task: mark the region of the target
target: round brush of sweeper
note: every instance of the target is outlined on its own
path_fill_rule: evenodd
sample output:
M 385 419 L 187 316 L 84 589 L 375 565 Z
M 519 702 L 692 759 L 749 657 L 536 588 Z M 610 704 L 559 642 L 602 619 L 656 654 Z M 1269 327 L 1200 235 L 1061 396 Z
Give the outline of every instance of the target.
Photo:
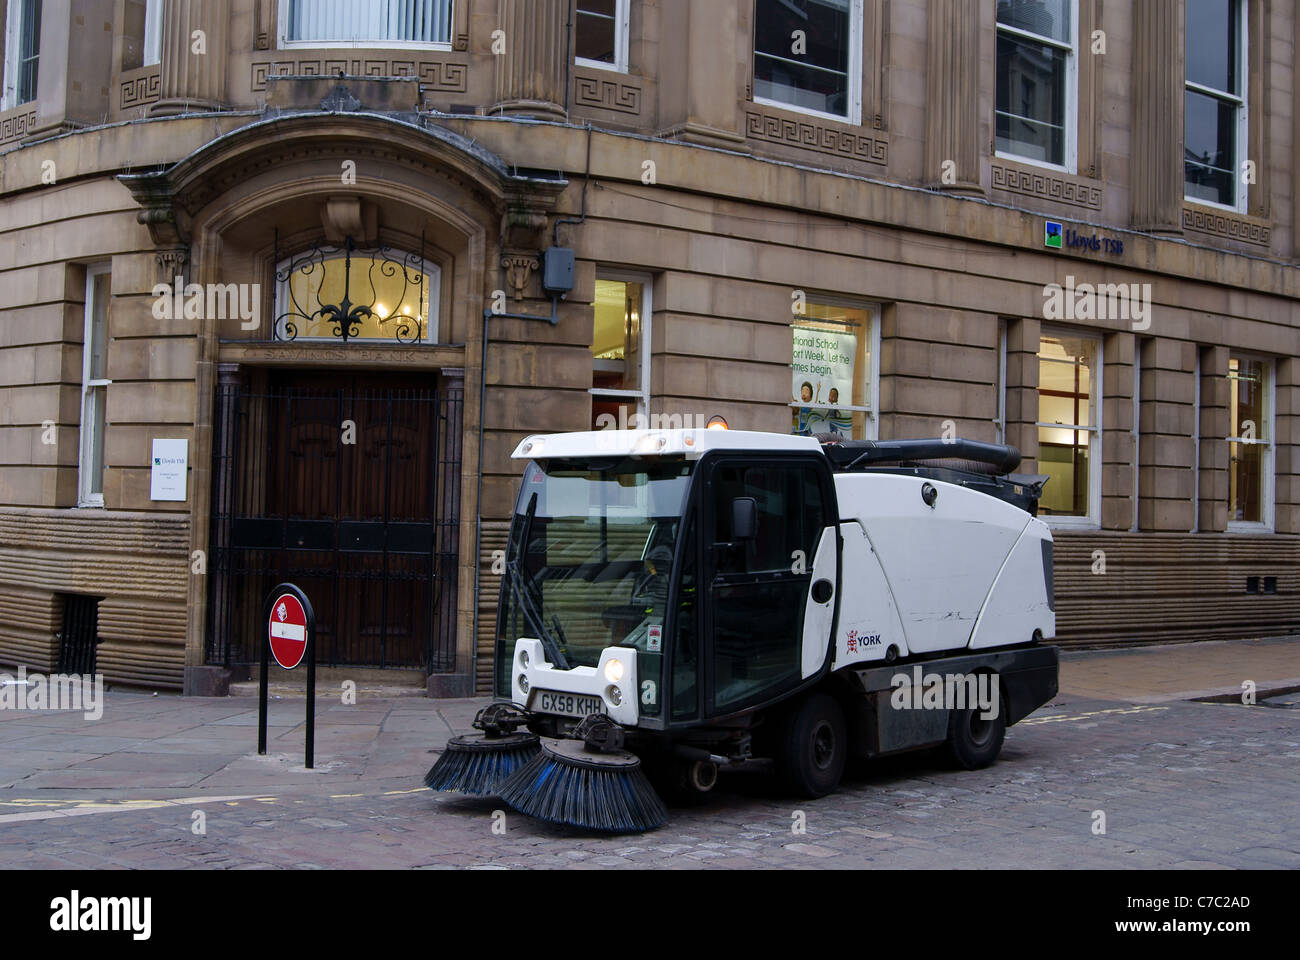
M 502 782 L 525 765 L 539 752 L 539 738 L 530 732 L 517 730 L 529 720 L 525 715 L 507 704 L 492 704 L 478 712 L 472 725 L 483 733 L 457 736 L 450 739 L 444 751 L 424 778 L 424 785 L 436 791 L 452 791 L 475 796 L 494 796 Z
M 623 730 L 606 715 L 593 713 L 574 729 L 575 739 L 543 738 L 539 752 L 500 786 L 497 794 L 517 811 L 538 819 L 608 833 L 646 832 L 663 824 L 668 817 L 664 804 L 647 779 L 636 756 L 623 749 Z

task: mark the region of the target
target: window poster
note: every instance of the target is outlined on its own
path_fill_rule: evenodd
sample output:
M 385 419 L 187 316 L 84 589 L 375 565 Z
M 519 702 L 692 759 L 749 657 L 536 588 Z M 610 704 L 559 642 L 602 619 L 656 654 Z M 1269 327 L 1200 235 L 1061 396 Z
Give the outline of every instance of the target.
M 792 402 L 799 405 L 793 409 L 793 432 L 800 435 L 827 433 L 848 438 L 852 435 L 852 413 L 846 407 L 852 407 L 855 359 L 857 352 L 857 333 L 796 326 L 793 330 Z

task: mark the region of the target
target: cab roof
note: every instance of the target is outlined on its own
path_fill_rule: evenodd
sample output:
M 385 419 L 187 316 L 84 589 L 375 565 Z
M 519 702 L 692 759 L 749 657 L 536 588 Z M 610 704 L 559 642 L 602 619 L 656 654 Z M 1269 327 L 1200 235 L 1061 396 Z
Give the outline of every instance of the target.
M 710 429 L 671 429 L 667 430 L 612 430 L 532 435 L 521 441 L 511 456 L 516 459 L 559 459 L 618 456 L 683 456 L 694 460 L 713 450 L 728 450 L 766 452 L 822 452 L 821 444 L 816 438 L 763 432 Z

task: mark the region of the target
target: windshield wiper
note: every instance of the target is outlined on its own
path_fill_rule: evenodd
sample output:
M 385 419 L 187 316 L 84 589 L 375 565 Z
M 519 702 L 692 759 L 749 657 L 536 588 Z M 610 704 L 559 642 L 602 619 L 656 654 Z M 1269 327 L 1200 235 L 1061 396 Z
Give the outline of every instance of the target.
M 530 628 L 534 631 L 541 642 L 549 660 L 559 669 L 569 670 L 570 666 L 560 646 L 544 624 L 528 593 L 519 564 L 518 560 L 507 561 L 505 570 L 514 598 Z

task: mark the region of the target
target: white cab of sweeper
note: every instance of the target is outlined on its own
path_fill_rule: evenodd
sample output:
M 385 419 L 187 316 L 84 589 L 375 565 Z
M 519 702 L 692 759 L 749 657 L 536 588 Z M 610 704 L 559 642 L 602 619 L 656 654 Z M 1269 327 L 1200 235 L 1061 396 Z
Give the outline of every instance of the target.
M 560 669 L 548 660 L 544 644 L 538 637 L 516 637 L 511 660 L 510 700 L 530 711 L 576 717 L 602 711 L 624 726 L 636 726 L 640 718 L 639 704 L 647 694 L 645 683 L 658 684 L 659 678 L 640 678 L 638 650 L 617 645 L 604 648 L 596 665 Z M 652 430 L 606 430 L 529 436 L 519 443 L 512 454 L 513 460 L 578 460 L 630 457 L 635 459 L 678 458 L 694 461 L 714 452 L 821 454 L 821 444 L 813 437 L 707 428 Z M 821 604 L 808 597 L 802 633 L 802 676 L 809 677 L 824 666 L 838 598 L 832 596 Z M 834 583 L 837 564 L 835 527 L 827 527 L 822 533 L 809 573 L 814 577 L 827 577 Z

